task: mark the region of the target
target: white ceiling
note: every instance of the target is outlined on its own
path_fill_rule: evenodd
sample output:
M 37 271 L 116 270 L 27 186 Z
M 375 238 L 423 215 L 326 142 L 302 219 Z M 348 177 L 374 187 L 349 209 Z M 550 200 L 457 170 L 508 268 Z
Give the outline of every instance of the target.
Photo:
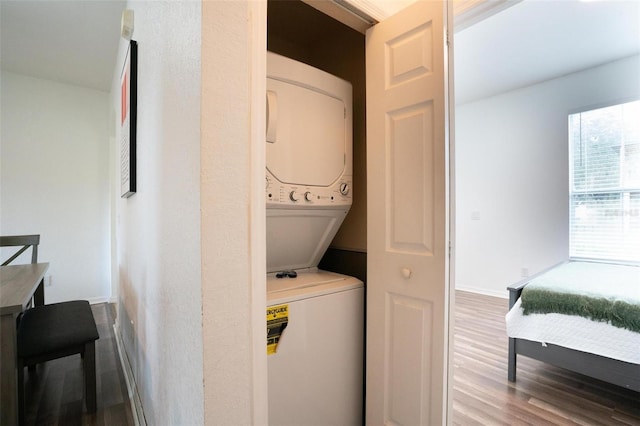
M 454 41 L 455 61 L 455 86 L 457 102 L 461 103 L 504 92 L 628 56 L 640 53 L 640 1 L 524 0 L 474 25 L 456 33 Z M 105 91 L 109 90 L 114 69 L 120 35 L 120 17 L 125 5 L 125 0 L 80 0 L 70 1 L 48 0 L 0 0 L 1 56 L 2 68 L 12 72 L 84 86 Z M 380 5 L 403 5 L 411 0 L 377 0 Z
M 460 104 L 526 86 L 640 53 L 640 1 L 634 0 L 621 1 L 537 0 L 525 0 L 455 34 L 454 39 L 454 62 L 456 101 Z
M 125 0 L 104 0 L 78 1 L 40 0 L 36 1 L 18 0 L 0 0 L 0 37 L 1 45 L 0 56 L 3 70 L 35 77 L 83 86 L 109 92 L 114 71 L 118 46 L 120 39 L 120 24 L 122 11 L 125 5 Z

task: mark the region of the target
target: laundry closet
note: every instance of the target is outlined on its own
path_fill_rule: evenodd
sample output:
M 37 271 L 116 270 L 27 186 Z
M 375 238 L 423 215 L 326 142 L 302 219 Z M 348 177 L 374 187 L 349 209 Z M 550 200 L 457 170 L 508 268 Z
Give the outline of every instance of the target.
M 364 80 L 364 36 L 301 2 L 276 1 L 268 3 L 267 108 L 266 158 L 267 248 L 267 299 L 269 422 L 275 425 L 328 424 L 362 424 L 364 395 L 364 345 L 366 252 L 366 198 Z
M 449 71 L 446 3 L 437 1 L 413 3 L 372 27 L 365 36 L 300 1 L 269 1 L 267 8 L 267 50 L 348 82 L 352 87 L 352 172 L 335 178 L 340 188 L 332 190 L 336 200 L 352 199 L 351 208 L 321 260 L 312 267 L 344 275 L 346 281 L 359 280 L 366 284 L 366 316 L 362 305 L 340 310 L 325 306 L 326 314 L 352 312 L 348 320 L 338 324 L 362 323 L 365 333 L 352 341 L 366 338 L 366 396 L 350 384 L 349 404 L 329 402 L 334 390 L 328 388 L 303 402 L 316 401 L 321 407 L 308 408 L 330 413 L 333 407 L 361 407 L 366 399 L 366 422 L 372 424 L 440 424 L 446 417 L 449 297 L 448 293 L 449 257 L 448 139 L 450 106 L 447 87 Z M 294 240 L 300 232 L 286 232 L 287 226 L 274 226 L 274 218 L 284 217 L 276 209 L 309 207 L 332 198 L 314 193 L 312 186 L 274 177 L 269 136 L 277 95 L 278 88 L 269 89 L 270 60 L 267 54 L 267 191 L 267 305 L 272 307 L 272 324 L 267 321 L 268 337 L 285 345 L 288 337 L 314 335 L 308 331 L 292 331 L 295 306 L 290 302 L 291 315 L 287 318 L 286 300 L 277 297 L 278 287 L 288 288 L 287 279 L 295 275 L 284 266 L 272 269 L 272 255 L 281 253 L 289 236 Z M 308 409 L 298 407 L 297 393 L 287 393 L 287 384 L 279 379 L 298 376 L 315 367 L 315 362 L 306 362 L 295 375 L 289 374 L 285 363 L 274 369 L 276 355 L 269 355 L 269 414 L 271 424 L 359 424 L 361 418 L 350 412 L 348 421 L 287 421 L 273 420 L 271 414 L 293 406 L 303 413 Z M 365 350 L 353 347 L 342 354 L 360 353 L 360 358 L 341 371 L 362 371 Z M 341 375 L 328 380 L 341 389 Z M 303 349 L 306 341 L 297 340 L 294 345 Z M 284 205 L 275 207 L 269 195 Z M 283 281 L 274 286 L 273 281 L 279 274 Z M 316 85 L 303 83 L 298 86 L 313 89 Z M 273 243 L 274 234 L 285 243 Z M 291 357 L 291 362 L 299 364 L 300 357 Z M 334 324 L 336 331 L 349 328 Z M 299 230 L 310 230 L 314 227 L 298 226 Z M 346 195 L 341 192 L 344 183 L 348 188 Z M 308 157 L 305 164 L 316 167 Z M 293 212 L 290 218 L 305 216 Z M 320 8 L 330 2 L 317 2 Z M 288 80 L 276 75 L 275 80 Z M 331 347 L 331 338 L 324 340 Z

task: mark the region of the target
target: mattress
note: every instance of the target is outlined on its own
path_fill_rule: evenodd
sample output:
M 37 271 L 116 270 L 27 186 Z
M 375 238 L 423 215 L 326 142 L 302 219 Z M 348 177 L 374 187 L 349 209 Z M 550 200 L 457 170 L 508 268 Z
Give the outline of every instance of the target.
M 532 314 L 524 315 L 520 299 L 506 315 L 507 336 L 514 338 L 518 338 L 560 346 L 640 365 L 640 333 L 634 332 L 627 329 L 616 327 L 604 322 L 597 322 L 578 316 L 552 313 L 544 314 Z

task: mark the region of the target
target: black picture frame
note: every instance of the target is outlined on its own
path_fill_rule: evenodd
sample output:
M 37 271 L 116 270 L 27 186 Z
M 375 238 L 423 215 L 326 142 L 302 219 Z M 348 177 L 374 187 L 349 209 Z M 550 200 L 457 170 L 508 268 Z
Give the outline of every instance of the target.
M 137 94 L 137 61 L 138 57 L 137 42 L 131 39 L 127 52 L 120 79 L 121 87 L 120 129 L 121 149 L 121 198 L 128 198 L 137 192 L 136 148 Z

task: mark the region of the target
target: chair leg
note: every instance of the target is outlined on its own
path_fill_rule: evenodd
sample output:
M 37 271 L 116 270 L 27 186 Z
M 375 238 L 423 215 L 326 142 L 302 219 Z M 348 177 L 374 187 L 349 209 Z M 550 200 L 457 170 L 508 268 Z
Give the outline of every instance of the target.
M 23 359 L 18 358 L 17 363 L 17 371 L 18 407 L 18 425 L 25 425 L 26 420 L 25 417 L 25 400 L 24 377 L 24 367 L 25 367 Z
M 95 342 L 86 343 L 83 358 L 84 378 L 85 386 L 84 387 L 85 401 L 88 413 L 93 413 L 97 411 L 96 382 L 96 373 L 95 350 Z

